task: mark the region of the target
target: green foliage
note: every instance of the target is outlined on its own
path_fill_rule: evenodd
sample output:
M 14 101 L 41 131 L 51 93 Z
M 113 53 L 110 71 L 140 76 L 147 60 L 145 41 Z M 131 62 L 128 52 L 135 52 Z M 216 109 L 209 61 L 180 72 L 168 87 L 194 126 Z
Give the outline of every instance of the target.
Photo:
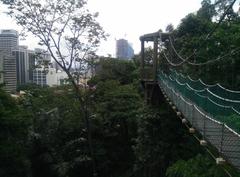
M 177 51 L 181 51 L 180 54 L 185 59 L 191 56 L 189 60 L 193 63 L 202 63 L 213 60 L 220 59 L 217 61 L 206 65 L 194 66 L 185 63 L 180 69 L 194 78 L 200 78 L 204 81 L 210 83 L 214 83 L 218 82 L 231 89 L 239 90 L 240 86 L 239 80 L 239 51 L 239 16 L 230 8 L 226 16 L 220 24 L 215 20 L 223 15 L 223 11 L 227 9 L 232 1 L 224 0 L 212 5 L 210 0 L 202 0 L 202 6 L 196 14 L 190 14 L 183 18 L 177 29 L 175 29 L 173 33 L 175 41 L 174 45 Z M 177 58 L 176 54 L 174 58 Z
M 96 77 L 93 79 L 96 80 L 95 83 L 99 81 L 114 80 L 116 80 L 120 82 L 120 84 L 129 84 L 133 82 L 138 76 L 136 72 L 136 67 L 132 61 L 128 61 L 116 59 L 108 58 L 101 58 L 99 63 L 97 64 L 96 69 Z
M 203 0 L 201 3 L 202 7 L 198 10 L 197 15 L 201 18 L 206 20 L 211 21 L 214 15 L 216 15 L 216 11 L 214 6 L 215 5 L 211 4 L 211 0 Z
M 224 171 L 222 167 L 216 165 L 214 161 L 215 160 L 210 159 L 210 157 L 206 155 L 197 155 L 197 156 L 186 161 L 182 160 L 177 161 L 176 163 L 169 167 L 166 173 L 167 175 L 167 177 L 226 177 L 228 176 Z
M 0 128 L 1 126 L 0 133 L 0 176 L 11 177 L 20 176 L 18 177 L 23 177 L 27 176 L 28 172 L 30 169 L 30 164 L 27 153 L 29 148 L 27 143 L 28 137 L 28 131 L 30 124 L 31 120 L 29 114 L 22 109 L 22 107 L 18 106 L 15 100 L 6 93 L 0 88 Z
M 141 105 L 141 100 L 135 88 L 131 85 L 122 85 L 117 81 L 111 80 L 103 82 L 99 82 L 96 86 L 96 90 L 94 94 L 94 100 L 96 108 L 96 118 L 99 122 L 97 129 L 100 129 L 97 137 L 95 137 L 97 141 L 101 140 L 102 148 L 97 150 L 99 155 L 103 153 L 102 155 L 97 157 L 97 160 L 100 165 L 99 168 L 100 173 L 103 177 L 111 174 L 114 176 L 118 176 L 125 173 L 127 170 L 131 169 L 134 161 L 134 156 L 133 151 L 131 148 L 134 142 L 131 140 L 136 137 L 136 133 L 137 129 L 136 124 L 137 115 L 139 108 Z M 98 136 L 101 131 L 101 137 Z
M 49 88 L 47 87 L 43 88 L 36 85 L 27 85 L 19 87 L 20 90 L 24 90 L 26 94 L 20 97 L 17 105 L 7 94 L 3 95 L 4 105 L 10 109 L 15 116 L 18 113 L 13 111 L 16 106 L 16 110 L 19 106 L 28 114 L 30 123 L 23 129 L 26 133 L 28 149 L 22 155 L 26 155 L 25 159 L 29 166 L 31 165 L 31 169 L 23 168 L 11 159 L 8 160 L 23 170 L 24 176 L 27 173 L 31 173 L 33 177 L 39 177 L 43 176 L 50 177 L 58 177 L 65 176 L 74 177 L 80 174 L 85 177 L 92 176 L 92 159 L 89 153 L 89 149 L 87 141 L 88 137 L 85 126 L 85 121 L 81 112 L 81 106 L 71 86 Z M 88 115 L 90 119 L 95 159 L 97 163 L 97 171 L 99 176 L 118 176 L 124 174 L 127 170 L 131 169 L 135 158 L 131 147 L 134 143 L 132 139 L 137 137 L 137 126 L 136 122 L 138 110 L 141 105 L 141 100 L 135 87 L 131 83 L 136 77 L 135 66 L 130 62 L 124 62 L 112 60 L 107 62 L 107 67 L 103 67 L 101 73 L 96 76 L 98 82 L 93 82 L 96 89 L 81 91 L 87 104 Z M 8 116 L 4 109 L 0 114 Z M 17 123 L 15 129 L 19 128 L 21 124 Z M 114 71 L 108 76 L 110 70 Z M 19 139 L 23 138 L 20 133 Z M 5 148 L 7 143 L 3 142 Z M 116 80 L 109 80 L 113 77 Z M 26 150 L 21 147 L 20 150 Z M 20 172 L 16 173 L 21 176 Z M 5 101 L 9 98 L 8 102 Z
M 201 150 L 194 140 L 187 135 L 177 118 L 174 113 L 168 109 L 171 109 L 165 106 L 167 105 L 163 105 L 159 110 L 149 109 L 145 109 L 140 115 L 138 122 L 138 136 L 136 140 L 135 152 L 137 158 L 135 166 L 136 176 L 141 177 L 150 177 L 165 176 L 166 169 L 178 159 L 187 159 L 191 157 L 195 154 L 201 152 Z
M 34 87 L 28 90 L 26 95 L 21 100 L 22 104 L 25 105 L 25 109 L 31 113 L 33 121 L 30 133 L 31 151 L 30 157 L 32 165 L 32 171 L 35 176 L 64 176 L 69 175 L 77 169 L 81 169 L 83 174 L 91 171 L 90 165 L 91 165 L 87 146 L 86 137 L 87 137 L 83 118 L 79 111 L 80 105 L 76 97 L 71 88 L 67 87 L 51 88 L 42 88 Z

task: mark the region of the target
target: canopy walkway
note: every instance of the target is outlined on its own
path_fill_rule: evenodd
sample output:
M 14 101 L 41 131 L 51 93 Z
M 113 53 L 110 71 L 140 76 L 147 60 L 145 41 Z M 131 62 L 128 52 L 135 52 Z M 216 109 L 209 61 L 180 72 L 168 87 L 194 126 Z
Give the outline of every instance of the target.
M 161 33 L 157 32 L 157 33 L 148 34 L 140 37 L 142 44 L 142 70 L 141 80 L 145 89 L 145 98 L 147 103 L 152 103 L 157 99 L 165 99 L 177 113 L 178 116 L 181 117 L 183 123 L 187 125 L 190 133 L 195 133 L 195 130 L 202 135 L 199 140 L 201 145 L 205 146 L 209 143 L 216 148 L 219 153 L 218 159 L 216 157 L 216 163 L 221 164 L 227 162 L 240 169 L 240 91 L 233 91 L 225 88 L 219 84 L 209 85 L 205 83 L 200 79 L 194 80 L 190 77 L 179 73 L 174 70 L 170 70 L 167 74 L 157 68 L 159 62 L 157 53 L 158 53 L 157 43 L 159 38 L 163 36 L 167 38 L 168 33 Z M 145 64 L 146 60 L 144 52 L 144 41 L 154 41 L 154 49 L 152 66 L 147 68 Z M 156 98 L 157 92 L 158 92 L 160 96 Z M 154 72 L 149 75 L 149 71 Z M 159 87 L 159 89 L 155 88 Z
M 196 90 L 192 88 L 189 84 L 179 82 L 176 78 L 167 75 L 161 72 L 158 76 L 159 85 L 162 90 L 166 95 L 189 122 L 193 128 L 197 130 L 202 136 L 203 140 L 210 142 L 213 146 L 217 148 L 220 154 L 229 162 L 236 167 L 240 169 L 240 114 L 232 106 L 231 108 L 232 101 L 238 101 L 236 100 L 227 101 L 221 100 L 223 99 L 207 90 L 215 87 L 219 87 L 218 85 L 207 87 L 203 90 Z M 210 98 L 214 98 L 215 100 L 222 101 L 227 104 L 228 101 L 229 105 L 225 106 L 218 104 Z M 229 96 L 232 94 L 237 94 L 237 93 L 229 91 Z M 209 97 L 207 94 L 213 94 Z M 206 95 L 201 95 L 202 93 L 206 94 Z M 238 102 L 238 107 L 240 104 L 240 102 Z

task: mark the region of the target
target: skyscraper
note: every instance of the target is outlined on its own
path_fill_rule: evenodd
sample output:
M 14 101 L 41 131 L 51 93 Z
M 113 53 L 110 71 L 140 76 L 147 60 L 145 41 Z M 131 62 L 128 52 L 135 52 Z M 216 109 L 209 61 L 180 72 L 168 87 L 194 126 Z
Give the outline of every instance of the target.
M 15 30 L 0 30 L 0 48 L 3 49 L 14 49 L 18 47 L 19 43 L 19 36 L 17 31 Z
M 3 67 L 2 66 L 3 70 L 2 75 L 3 79 L 2 79 L 5 84 L 5 90 L 9 92 L 17 90 L 16 89 L 16 82 L 17 84 L 16 75 L 16 61 L 13 55 L 12 54 L 12 50 L 17 48 L 18 46 L 18 32 L 14 30 L 1 30 L 0 33 L 0 63 L 2 63 Z
M 124 39 L 120 39 L 116 41 L 116 57 L 122 59 L 131 59 L 133 57 L 134 53 L 134 51 L 132 47 L 128 42 L 128 41 Z
M 20 46 L 16 49 L 13 49 L 12 53 L 13 55 L 16 59 L 16 66 L 17 80 L 17 84 L 19 85 L 28 83 L 32 83 L 33 81 L 33 70 L 35 66 L 35 56 L 34 51 L 30 50 L 29 51 L 27 46 Z
M 0 83 L 1 85 L 4 81 L 3 76 L 4 69 L 3 71 L 3 59 L 1 55 L 1 50 L 0 52 Z
M 33 82 L 38 85 L 42 86 L 46 86 L 47 84 L 47 78 L 46 80 L 47 73 L 48 71 L 43 68 L 36 68 L 33 72 Z
M 47 84 L 47 78 L 48 68 L 45 68 L 44 63 L 50 64 L 49 63 L 51 60 L 51 56 L 49 52 L 45 51 L 42 49 L 36 48 L 34 51 L 37 56 L 36 58 L 36 62 L 38 66 L 37 67 L 39 68 L 34 69 L 33 72 L 33 83 L 35 83 L 42 86 L 46 86 Z

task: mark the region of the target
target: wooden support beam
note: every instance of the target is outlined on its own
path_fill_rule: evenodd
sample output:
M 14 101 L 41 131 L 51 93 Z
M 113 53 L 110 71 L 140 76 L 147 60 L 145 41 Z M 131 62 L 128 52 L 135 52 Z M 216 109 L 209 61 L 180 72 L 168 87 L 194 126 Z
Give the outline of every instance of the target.
M 150 41 L 154 41 L 155 36 L 156 37 L 159 38 L 161 34 L 161 37 L 163 41 L 167 39 L 168 39 L 168 38 L 171 33 L 165 33 L 157 31 L 157 32 L 146 34 L 140 37 L 140 40 L 143 40 L 147 42 Z
M 145 79 L 144 76 L 144 70 L 145 60 L 144 62 L 145 58 L 145 53 L 144 49 L 145 51 L 144 47 L 145 49 L 144 44 L 144 40 L 141 40 L 141 78 L 142 80 Z
M 157 66 L 158 52 L 158 38 L 156 37 L 154 37 L 154 52 L 153 56 L 154 54 L 153 59 L 153 78 L 155 82 L 157 79 Z

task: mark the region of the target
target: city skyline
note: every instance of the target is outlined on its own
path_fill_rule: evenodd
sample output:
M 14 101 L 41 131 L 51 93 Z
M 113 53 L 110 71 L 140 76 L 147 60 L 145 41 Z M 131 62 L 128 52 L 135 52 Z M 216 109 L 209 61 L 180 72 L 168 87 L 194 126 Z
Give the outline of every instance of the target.
M 18 31 L 11 29 L 0 29 L 0 84 L 4 83 L 4 88 L 7 92 L 11 93 L 16 91 L 18 86 L 31 83 L 37 84 L 41 86 L 50 85 L 48 86 L 53 86 L 61 84 L 64 84 L 64 79 L 67 77 L 66 73 L 60 72 L 55 68 L 51 66 L 47 68 L 52 72 L 47 72 L 46 68 L 42 67 L 51 62 L 51 55 L 43 49 L 39 48 L 35 48 L 34 50 L 29 50 L 27 46 L 19 45 L 19 35 Z

